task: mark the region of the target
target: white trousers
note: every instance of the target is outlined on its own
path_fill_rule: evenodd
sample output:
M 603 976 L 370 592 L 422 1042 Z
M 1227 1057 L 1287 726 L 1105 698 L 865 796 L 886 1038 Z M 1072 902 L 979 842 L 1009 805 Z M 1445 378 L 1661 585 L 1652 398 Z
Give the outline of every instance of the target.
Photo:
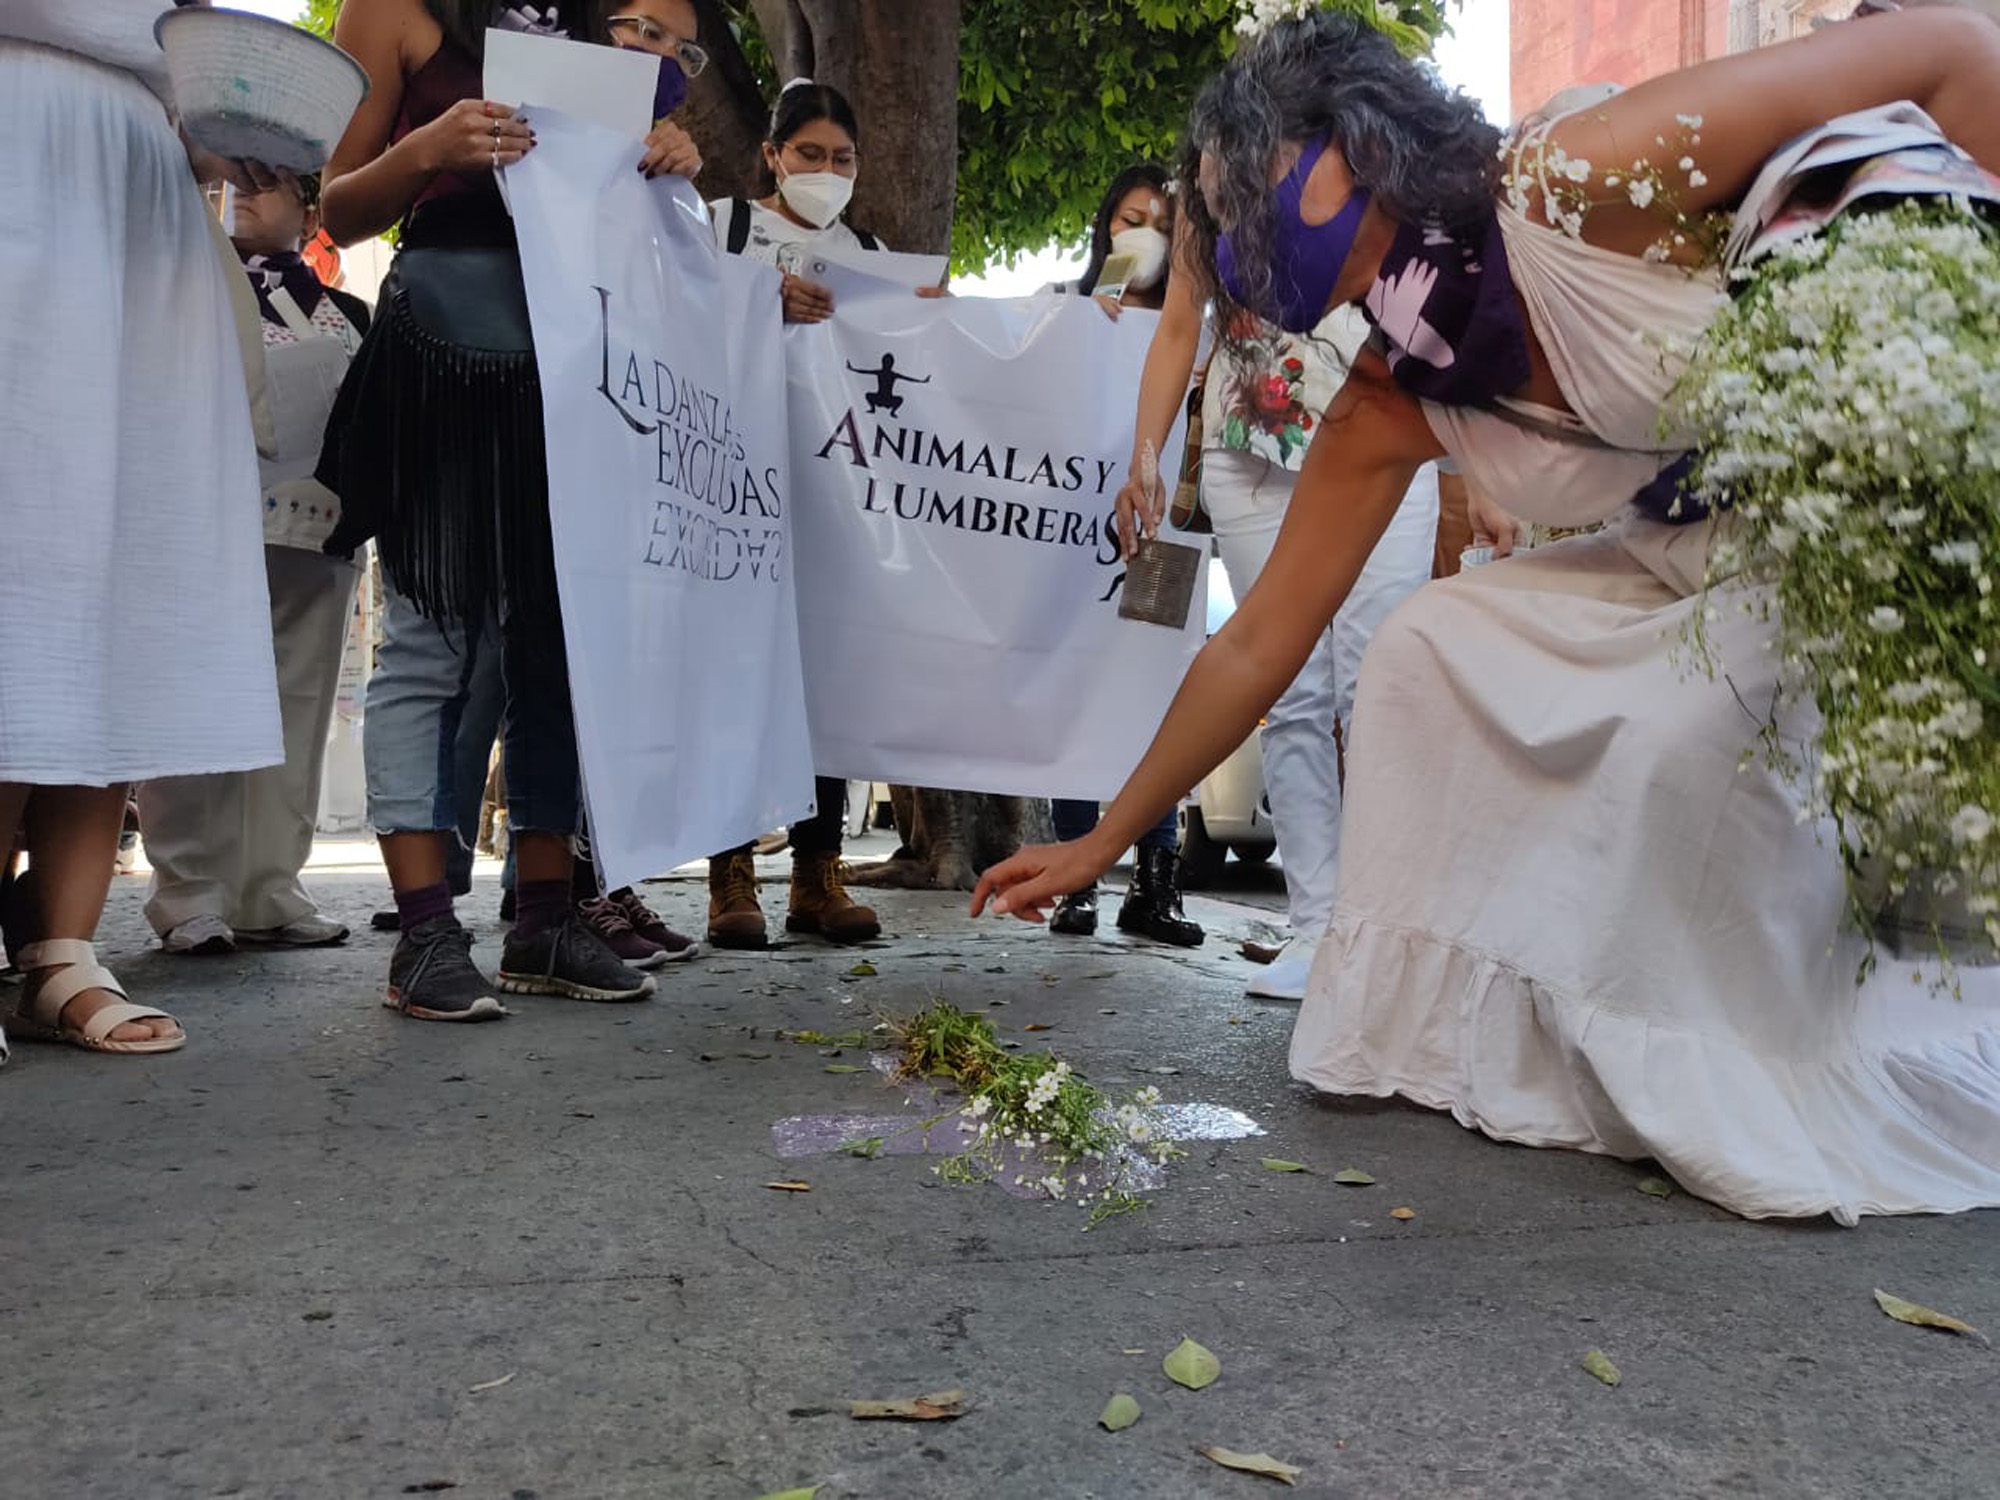
M 1341 797 L 1335 723 L 1346 737 L 1362 660 L 1375 629 L 1394 608 L 1431 577 L 1438 516 L 1437 470 L 1424 466 L 1344 604 L 1314 648 L 1300 674 L 1268 712 L 1261 734 L 1263 773 L 1287 887 L 1290 924 L 1295 936 L 1318 937 L 1331 919 L 1338 873 Z M 1202 495 L 1234 597 L 1244 599 L 1271 553 L 1293 492 L 1296 473 L 1239 450 L 1209 449 L 1203 454 Z
M 149 780 L 140 787 L 139 802 L 146 852 L 154 873 L 145 915 L 161 936 L 198 915 L 216 915 L 237 930 L 256 931 L 281 927 L 317 910 L 298 878 L 311 853 L 317 819 L 325 752 L 358 573 L 353 563 L 294 548 L 266 546 L 265 555 L 285 757 L 284 764 L 256 771 Z

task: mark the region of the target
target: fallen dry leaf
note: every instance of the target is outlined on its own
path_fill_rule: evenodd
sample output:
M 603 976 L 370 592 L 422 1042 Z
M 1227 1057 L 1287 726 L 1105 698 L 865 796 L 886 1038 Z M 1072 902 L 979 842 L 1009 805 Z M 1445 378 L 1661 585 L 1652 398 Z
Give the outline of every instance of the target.
M 581 1110 L 574 1110 L 570 1112 L 570 1117 L 582 1119 L 592 1119 L 597 1118 L 593 1112 Z
M 830 1074 L 853 1074 L 867 1071 L 864 1067 L 850 1064 L 829 1064 L 824 1068 L 824 1072 Z
M 857 963 L 847 971 L 850 977 L 877 977 L 878 971 L 875 966 L 865 960 Z
M 510 1372 L 499 1378 L 479 1383 L 469 1387 L 469 1393 L 477 1393 L 500 1388 L 515 1380 L 515 1372 Z
M 964 1393 L 960 1390 L 952 1390 L 906 1399 L 879 1401 L 850 1401 L 850 1416 L 860 1420 L 888 1419 L 921 1421 L 954 1419 L 965 1414 L 967 1409 Z
M 765 1183 L 766 1188 L 779 1191 L 799 1193 L 812 1191 L 810 1183 L 802 1181 L 774 1181 Z
M 1125 1355 L 1132 1356 L 1144 1355 L 1147 1351 L 1141 1348 L 1131 1348 L 1120 1351 Z
M 1650 1176 L 1640 1180 L 1636 1185 L 1637 1192 L 1662 1199 L 1672 1196 L 1675 1190 L 1674 1185 L 1665 1179 L 1655 1176 Z
M 1227 1023 L 1232 1026 L 1240 1026 L 1248 1024 L 1247 1018 L 1237 1017 L 1229 1017 Z
M 1336 1172 L 1332 1179 L 1336 1184 L 1358 1186 L 1374 1185 L 1376 1180 L 1371 1174 L 1357 1168 L 1349 1167 Z
M 1617 1387 L 1622 1381 L 1621 1373 L 1615 1364 L 1600 1349 L 1592 1348 L 1582 1358 L 1581 1365 L 1586 1372 L 1609 1387 Z
M 1284 1463 L 1264 1453 L 1246 1454 L 1215 1446 L 1202 1446 L 1195 1449 L 1197 1453 L 1224 1467 L 1273 1478 L 1289 1486 L 1294 1486 L 1303 1469 Z
M 1961 1320 L 1928 1307 L 1890 1294 L 1878 1288 L 1874 1293 L 1875 1300 L 1884 1312 L 1894 1319 L 1910 1325 L 1934 1328 L 1970 1337 L 1981 1344 L 1990 1346 L 1990 1340 L 1977 1329 Z
M 1219 1377 L 1220 1367 L 1219 1360 L 1212 1352 L 1184 1335 L 1181 1343 L 1164 1358 L 1162 1365 L 1164 1373 L 1177 1383 L 1189 1389 L 1200 1390 L 1213 1383 Z
M 1054 1023 L 1030 1023 L 1023 1026 L 1022 1031 L 1027 1032 L 1043 1032 L 1055 1029 Z
M 1310 1171 L 1309 1167 L 1302 1163 L 1280 1159 L 1266 1157 L 1260 1159 L 1260 1165 L 1266 1170 L 1283 1173 L 1305 1173 Z
M 824 1483 L 802 1488 L 795 1488 L 768 1494 L 759 1498 L 759 1500 L 814 1500 L 824 1487 Z
M 1391 1217 L 1400 1221 L 1406 1221 L 1413 1220 L 1416 1216 L 1416 1211 L 1412 1208 L 1404 1206 L 1391 1209 Z
M 1274 963 L 1282 952 L 1281 948 L 1246 940 L 1240 947 L 1241 956 L 1254 963 L 1266 965 Z
M 1099 1423 L 1109 1431 L 1116 1432 L 1129 1427 L 1139 1419 L 1142 1411 L 1134 1398 L 1127 1393 L 1119 1392 L 1111 1397 L 1099 1418 Z

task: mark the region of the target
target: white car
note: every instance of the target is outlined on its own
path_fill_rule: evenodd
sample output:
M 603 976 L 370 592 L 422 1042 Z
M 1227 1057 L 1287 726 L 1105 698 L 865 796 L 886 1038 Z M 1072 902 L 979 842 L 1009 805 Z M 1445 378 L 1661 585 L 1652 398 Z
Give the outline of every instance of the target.
M 1269 861 L 1276 849 L 1275 833 L 1263 778 L 1259 737 L 1254 733 L 1198 786 L 1182 806 L 1180 872 L 1184 888 L 1202 889 L 1217 879 L 1230 853 L 1243 863 L 1260 864 Z M 1234 612 L 1235 602 L 1220 562 L 1212 558 L 1208 573 L 1207 634 L 1212 637 Z

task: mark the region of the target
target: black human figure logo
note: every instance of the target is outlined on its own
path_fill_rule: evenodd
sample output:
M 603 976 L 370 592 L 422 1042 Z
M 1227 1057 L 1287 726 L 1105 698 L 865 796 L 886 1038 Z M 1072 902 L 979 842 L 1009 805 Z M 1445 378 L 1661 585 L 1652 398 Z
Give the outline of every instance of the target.
M 897 417 L 906 398 L 894 393 L 897 382 L 916 383 L 929 383 L 931 377 L 912 377 L 897 372 L 893 355 L 885 352 L 880 369 L 866 369 L 848 364 L 847 368 L 852 372 L 875 378 L 877 388 L 865 397 L 868 413 L 886 412 L 891 418 Z

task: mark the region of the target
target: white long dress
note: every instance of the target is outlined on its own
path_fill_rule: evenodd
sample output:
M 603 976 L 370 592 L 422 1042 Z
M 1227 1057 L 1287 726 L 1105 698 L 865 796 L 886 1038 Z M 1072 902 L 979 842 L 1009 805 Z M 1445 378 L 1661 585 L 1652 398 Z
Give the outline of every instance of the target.
M 1405 1096 L 1504 1141 L 1658 1159 L 1687 1189 L 1746 1216 L 1859 1216 L 2000 1206 L 2000 968 L 1962 970 L 1960 997 L 1936 989 L 1934 965 L 1891 960 L 1857 986 L 1864 941 L 1844 925 L 1844 875 L 1827 829 L 1798 821 L 1795 795 L 1754 757 L 1757 727 L 1746 707 L 1771 701 L 1770 630 L 1721 597 L 1712 627 L 1729 681 L 1691 670 L 1678 643 L 1699 599 L 1710 526 L 1669 527 L 1629 515 L 1612 528 L 1423 588 L 1378 631 L 1362 671 L 1349 764 L 1341 890 L 1291 1045 L 1292 1073 L 1328 1093 Z M 1581 244 L 1501 210 L 1514 276 L 1567 401 L 1594 437 L 1630 449 L 1657 447 L 1659 408 L 1673 377 L 1657 338 L 1698 332 L 1715 308 L 1716 283 Z M 1429 409 L 1432 425 L 1472 482 L 1523 518 L 1568 526 L 1613 515 L 1662 462 L 1657 454 L 1576 446 L 1483 413 Z
M 185 155 L 156 90 L 164 88 L 149 24 L 164 6 L 127 0 L 66 8 L 34 0 L 0 17 L 0 437 L 0 782 L 105 785 L 166 775 L 256 768 L 282 759 L 260 519 L 260 487 L 244 375 L 221 265 Z M 14 39 L 23 24 L 60 43 L 73 30 L 77 48 L 128 63 L 116 68 L 62 47 Z

